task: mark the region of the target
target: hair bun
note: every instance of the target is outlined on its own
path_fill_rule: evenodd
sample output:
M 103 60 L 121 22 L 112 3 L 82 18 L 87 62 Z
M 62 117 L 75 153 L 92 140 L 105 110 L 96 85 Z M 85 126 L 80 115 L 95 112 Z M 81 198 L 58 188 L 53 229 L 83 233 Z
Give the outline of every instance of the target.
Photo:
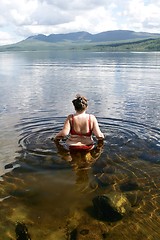
M 88 101 L 86 97 L 82 96 L 79 94 L 78 95 L 77 93 L 76 98 L 80 100 L 84 100 L 86 103 Z
M 77 94 L 76 97 L 77 99 L 83 97 L 79 94 Z
M 84 109 L 88 106 L 87 102 L 87 98 L 84 98 L 86 97 L 79 95 L 81 94 L 77 94 L 76 97 L 77 98 L 72 101 L 75 107 L 75 108 L 80 110 L 81 108 L 83 110 Z

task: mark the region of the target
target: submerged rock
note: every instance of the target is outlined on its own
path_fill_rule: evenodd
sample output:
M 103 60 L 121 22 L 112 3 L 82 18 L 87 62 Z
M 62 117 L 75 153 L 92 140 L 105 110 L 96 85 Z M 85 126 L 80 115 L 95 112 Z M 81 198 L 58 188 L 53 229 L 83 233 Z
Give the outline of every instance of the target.
M 107 232 L 105 228 L 104 229 L 102 224 L 95 223 L 91 223 L 93 224 L 81 224 L 76 227 L 72 232 L 70 236 L 70 240 L 90 240 L 88 239 L 95 240 L 101 240 L 106 239 L 107 235 Z
M 31 238 L 28 232 L 28 230 L 25 224 L 21 222 L 17 222 L 16 225 L 15 231 L 16 235 L 16 240 L 31 240 Z
M 102 220 L 111 221 L 117 221 L 119 220 L 131 210 L 131 205 L 127 198 L 121 193 L 113 192 L 111 192 L 111 193 L 103 195 L 97 196 L 92 200 L 95 212 L 96 215 L 98 219 Z

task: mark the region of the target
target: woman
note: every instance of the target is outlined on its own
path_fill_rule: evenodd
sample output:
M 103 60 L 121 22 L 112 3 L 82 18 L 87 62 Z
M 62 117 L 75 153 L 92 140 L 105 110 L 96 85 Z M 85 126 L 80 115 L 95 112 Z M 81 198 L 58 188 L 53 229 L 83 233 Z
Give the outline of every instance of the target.
M 94 115 L 88 114 L 86 112 L 88 106 L 87 99 L 83 96 L 77 95 L 75 99 L 72 102 L 74 106 L 76 112 L 75 113 L 68 116 L 65 122 L 62 130 L 56 135 L 54 140 L 57 141 L 69 135 L 68 140 L 67 138 L 66 143 L 70 150 L 79 149 L 89 150 L 93 148 L 94 146 L 94 142 L 92 136 L 92 134 L 94 134 L 98 140 L 103 140 L 104 136 L 100 129 L 96 118 Z

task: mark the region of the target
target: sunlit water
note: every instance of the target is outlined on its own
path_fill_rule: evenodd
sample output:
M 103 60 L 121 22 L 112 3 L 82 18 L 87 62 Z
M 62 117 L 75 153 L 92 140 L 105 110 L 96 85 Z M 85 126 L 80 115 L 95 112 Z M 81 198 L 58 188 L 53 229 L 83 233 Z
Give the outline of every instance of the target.
M 160 182 L 159 178 L 160 172 L 160 82 L 160 53 L 101 53 L 79 52 L 22 52 L 18 53 L 0 53 L 0 153 L 0 199 L 1 203 L 0 222 L 0 240 L 16 239 L 15 230 L 16 221 L 23 221 L 27 226 L 33 240 L 45 239 L 50 240 L 57 240 L 70 239 L 70 233 L 83 224 L 95 232 L 96 239 L 102 239 L 94 224 L 103 224 L 107 234 L 103 235 L 103 239 L 148 240 L 160 240 Z M 66 116 L 74 111 L 71 102 L 77 93 L 85 95 L 89 100 L 88 112 L 96 115 L 101 129 L 105 135 L 104 145 L 83 156 L 77 153 L 72 155 L 68 152 L 58 148 L 50 139 L 61 129 Z M 112 192 L 132 196 L 132 212 L 119 221 L 99 221 L 94 212 L 91 200 L 96 196 Z M 84 239 L 84 232 L 87 239 L 92 239 L 87 231 L 82 231 L 77 237 Z

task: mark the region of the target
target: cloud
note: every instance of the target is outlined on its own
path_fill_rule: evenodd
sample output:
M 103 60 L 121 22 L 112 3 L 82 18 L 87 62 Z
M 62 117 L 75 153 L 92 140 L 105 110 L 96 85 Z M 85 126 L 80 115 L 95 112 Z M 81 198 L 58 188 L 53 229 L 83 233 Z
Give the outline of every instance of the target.
M 47 35 L 52 33 L 56 33 L 82 31 L 87 31 L 91 33 L 96 33 L 109 30 L 124 29 L 139 31 L 160 32 L 160 1 L 154 0 L 80 0 L 71 0 L 73 1 L 64 0 L 1 0 L 0 7 L 0 23 L 1 31 L 0 42 L 6 42 L 6 36 L 12 40 L 23 39 L 29 36 L 41 33 Z M 7 32 L 9 28 L 10 32 Z
M 0 45 L 5 45 L 11 43 L 12 43 L 13 40 L 14 42 L 12 35 L 7 32 L 4 32 L 0 31 Z

